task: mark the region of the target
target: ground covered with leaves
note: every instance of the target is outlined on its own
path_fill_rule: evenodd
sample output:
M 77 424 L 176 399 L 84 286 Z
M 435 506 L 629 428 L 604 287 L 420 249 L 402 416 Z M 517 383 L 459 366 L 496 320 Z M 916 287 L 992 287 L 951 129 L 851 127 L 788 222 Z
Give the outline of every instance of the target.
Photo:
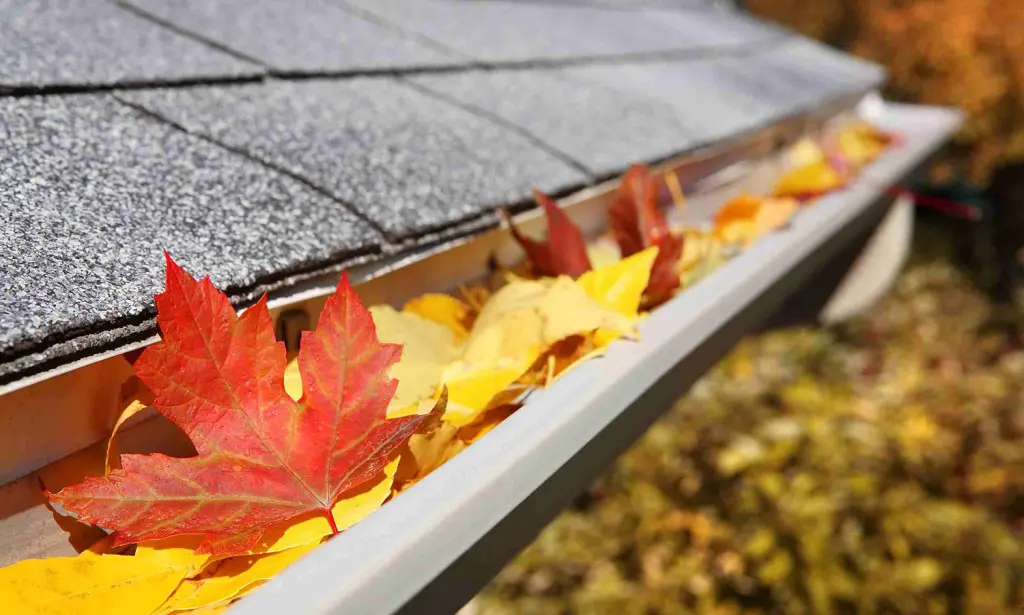
M 1007 613 L 1024 613 L 1024 349 L 1012 329 L 1023 320 L 994 307 L 961 270 L 920 242 L 915 257 L 888 299 L 858 320 L 834 329 L 800 329 L 769 333 L 745 342 L 705 378 L 579 501 L 546 529 L 472 604 L 470 608 L 485 615 L 578 613 L 628 615 L 632 614 Z

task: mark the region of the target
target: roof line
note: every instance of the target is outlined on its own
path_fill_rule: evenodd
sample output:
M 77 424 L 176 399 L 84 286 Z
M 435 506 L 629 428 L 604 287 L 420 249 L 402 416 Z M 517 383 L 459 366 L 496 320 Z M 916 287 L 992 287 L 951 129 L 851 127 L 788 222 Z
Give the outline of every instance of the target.
M 403 76 L 398 76 L 395 81 L 424 95 L 461 109 L 491 123 L 521 136 L 528 140 L 539 149 L 544 151 L 570 166 L 592 180 L 595 175 L 594 170 L 589 168 L 577 161 L 567 153 L 541 139 L 530 131 L 496 114 L 471 103 L 464 102 L 440 92 L 417 83 Z
M 268 70 L 271 68 L 264 62 L 254 57 L 234 49 L 224 44 L 182 27 L 123 0 L 111 0 L 118 8 L 189 39 L 231 56 L 239 60 L 256 65 Z
M 346 0 L 334 0 L 331 4 L 352 15 L 379 26 L 405 38 L 413 40 L 448 55 L 474 60 L 475 58 L 469 55 L 421 33 L 409 30 L 383 18 L 374 13 L 363 8 L 352 4 Z
M 111 95 L 117 102 L 182 132 L 207 142 L 269 169 L 282 174 L 298 182 L 335 202 L 354 216 L 367 224 L 385 240 L 390 243 L 393 237 L 378 224 L 360 212 L 352 205 L 297 173 L 258 157 L 241 148 L 229 145 L 206 135 L 188 130 L 185 126 L 170 119 L 161 114 L 129 101 L 125 100 L 115 92 Z
M 379 68 L 326 71 L 308 71 L 280 70 L 260 65 L 263 71 L 240 77 L 198 77 L 166 81 L 142 80 L 92 84 L 0 85 L 0 98 L 110 92 L 146 89 L 173 89 L 200 86 L 232 85 L 265 81 L 270 78 L 289 81 L 367 77 L 401 77 L 435 73 L 457 73 L 483 70 L 488 71 L 537 69 L 542 70 L 556 70 L 574 67 L 604 64 L 635 64 L 661 62 L 686 62 L 712 59 L 736 59 L 748 57 L 793 40 L 791 36 L 773 36 L 753 43 L 727 48 L 706 48 L 606 55 L 583 56 L 548 59 L 497 61 L 476 61 L 464 64 L 429 65 L 400 68 Z

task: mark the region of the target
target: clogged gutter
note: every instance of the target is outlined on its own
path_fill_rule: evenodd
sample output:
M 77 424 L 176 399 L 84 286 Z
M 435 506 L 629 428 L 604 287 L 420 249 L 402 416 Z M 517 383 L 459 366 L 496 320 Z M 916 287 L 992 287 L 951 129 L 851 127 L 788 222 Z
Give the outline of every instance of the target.
M 589 245 L 541 194 L 550 229 L 546 242 L 520 238 L 529 259 L 494 285 L 466 288 L 461 298 L 428 294 L 397 310 L 385 305 L 365 309 L 343 284 L 334 300 L 348 305 L 347 317 L 325 310 L 314 345 L 327 353 L 316 358 L 307 341 L 298 357 L 285 357 L 283 348 L 270 342 L 253 349 L 255 360 L 281 355 L 259 371 L 244 363 L 235 368 L 256 372 L 284 408 L 296 415 L 323 404 L 325 355 L 359 356 L 401 343 L 403 356 L 386 372 L 398 385 L 388 383 L 380 364 L 369 372 L 351 371 L 339 386 L 344 391 L 357 382 L 360 404 L 338 407 L 312 426 L 314 432 L 329 426 L 362 424 L 362 431 L 342 431 L 355 449 L 390 424 L 396 434 L 369 464 L 367 455 L 345 456 L 349 467 L 363 468 L 364 479 L 355 483 L 334 482 L 318 495 L 321 506 L 287 506 L 288 497 L 277 503 L 274 515 L 251 512 L 268 508 L 265 479 L 211 499 L 209 492 L 183 494 L 151 475 L 149 484 L 159 495 L 113 493 L 149 470 L 134 459 L 117 470 L 117 429 L 111 437 L 110 473 L 58 493 L 65 485 L 45 484 L 63 508 L 115 532 L 74 558 L 31 559 L 0 570 L 0 599 L 27 613 L 49 610 L 100 611 L 115 600 L 130 612 L 165 613 L 225 608 L 333 534 L 352 525 L 484 435 L 518 409 L 525 391 L 546 385 L 573 366 L 602 352 L 612 340 L 631 336 L 642 314 L 670 297 L 674 289 L 693 284 L 728 258 L 784 224 L 799 207 L 814 204 L 810 197 L 839 188 L 891 145 L 890 137 L 860 123 L 843 126 L 825 142 L 830 150 L 811 144 L 802 147 L 792 170 L 779 179 L 776 194 L 766 197 L 745 196 L 723 205 L 711 228 L 670 228 L 657 207 L 674 191 L 642 167 L 629 172 L 609 215 L 611 234 Z M 124 414 L 129 416 L 150 405 L 173 420 L 183 405 L 199 410 L 212 394 L 173 397 L 161 375 L 186 373 L 172 366 L 191 353 L 163 326 L 164 341 L 136 366 L 142 381 L 125 388 Z M 193 301 L 197 305 L 218 305 L 221 295 L 171 268 L 165 304 Z M 237 525 L 213 525 L 197 511 L 216 498 L 220 506 L 228 496 L 250 527 L 241 533 Z M 235 432 L 211 427 L 190 434 L 201 458 L 210 441 L 263 433 L 257 428 Z M 219 317 L 236 334 L 252 321 L 254 339 L 266 339 L 265 322 L 258 308 L 237 321 L 223 310 Z M 220 349 L 207 343 L 210 362 L 223 366 L 239 357 L 230 339 Z M 195 337 L 217 340 L 210 320 L 196 318 Z M 193 370 L 191 385 L 210 385 L 211 371 Z M 121 512 L 97 511 L 98 501 L 117 504 Z M 301 476 L 302 459 L 280 465 Z M 265 456 L 246 462 L 266 469 Z M 244 463 L 235 479 L 251 478 Z M 212 484 L 226 481 L 230 471 L 218 475 Z M 243 402 L 237 409 L 243 415 L 253 407 Z M 322 447 L 325 459 L 335 459 L 328 446 Z M 169 327 L 176 320 L 161 307 Z M 254 381 L 241 378 L 240 390 Z M 685 206 L 677 193 L 675 207 Z M 79 523 L 62 516 L 61 523 Z

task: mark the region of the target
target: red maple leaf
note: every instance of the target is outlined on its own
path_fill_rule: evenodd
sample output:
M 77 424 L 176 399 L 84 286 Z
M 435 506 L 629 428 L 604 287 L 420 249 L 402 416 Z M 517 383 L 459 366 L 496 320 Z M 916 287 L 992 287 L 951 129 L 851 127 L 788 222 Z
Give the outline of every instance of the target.
M 576 278 L 592 268 L 586 251 L 586 242 L 581 231 L 565 214 L 553 199 L 538 190 L 534 190 L 535 199 L 543 209 L 547 223 L 548 232 L 546 241 L 537 241 L 525 236 L 508 220 L 512 235 L 525 252 L 530 263 L 540 275 L 551 276 L 567 275 Z
M 425 415 L 386 420 L 386 409 L 398 383 L 386 374 L 401 355 L 401 346 L 380 343 L 371 317 L 343 274 L 334 296 L 327 300 L 315 332 L 304 332 L 299 357 L 304 394 L 298 403 L 286 394 L 283 382 L 286 359 L 285 345 L 276 342 L 265 296 L 240 317 L 208 277 L 198 282 L 167 256 L 166 290 L 155 298 L 163 341 L 147 349 L 135 363 L 136 372 L 155 395 L 155 407 L 188 434 L 199 455 L 184 459 L 159 455 L 122 455 L 122 469 L 68 488 L 50 497 L 83 520 L 116 531 L 116 545 L 186 534 L 204 534 L 199 551 L 223 555 L 249 551 L 271 525 L 318 510 L 334 525 L 330 509 L 341 494 L 377 475 L 388 462 L 388 455 L 413 433 Z
M 649 306 L 657 305 L 671 297 L 673 291 L 681 285 L 676 266 L 683 250 L 683 237 L 674 235 L 669 228 L 668 223 L 657 209 L 658 184 L 652 173 L 645 166 L 635 165 L 625 174 L 614 199 L 608 209 L 608 215 L 612 232 L 624 258 L 653 246 L 658 246 L 658 254 L 652 266 L 651 275 L 645 294 L 645 303 Z

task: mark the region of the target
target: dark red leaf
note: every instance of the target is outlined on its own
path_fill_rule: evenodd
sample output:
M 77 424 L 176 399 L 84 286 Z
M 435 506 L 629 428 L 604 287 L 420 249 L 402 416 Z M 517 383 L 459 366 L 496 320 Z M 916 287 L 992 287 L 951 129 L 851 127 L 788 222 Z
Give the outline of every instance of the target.
M 544 211 L 548 230 L 546 241 L 537 241 L 525 236 L 508 220 L 511 232 L 526 254 L 529 261 L 538 274 L 552 277 L 567 275 L 576 278 L 592 268 L 586 251 L 586 242 L 580 229 L 568 218 L 555 201 L 540 191 L 534 190 L 534 197 Z

